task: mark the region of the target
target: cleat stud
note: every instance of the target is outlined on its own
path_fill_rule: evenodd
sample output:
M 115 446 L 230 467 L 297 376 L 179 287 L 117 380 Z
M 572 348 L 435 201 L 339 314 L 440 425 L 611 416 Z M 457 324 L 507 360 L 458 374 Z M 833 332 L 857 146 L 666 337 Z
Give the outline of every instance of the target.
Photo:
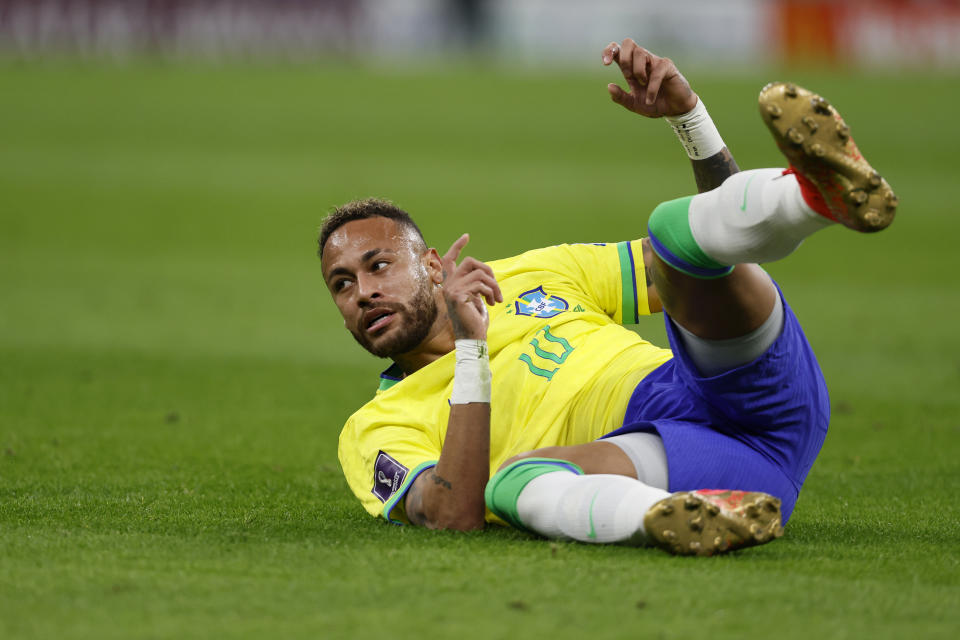
M 713 540 L 711 545 L 713 550 L 715 551 L 720 549 L 722 544 L 722 539 L 720 536 L 716 536 Z
M 788 97 L 793 98 L 797 97 L 798 93 L 797 87 L 792 84 L 787 84 L 784 88 L 784 94 Z
M 818 129 L 818 125 L 811 116 L 804 116 L 802 119 L 803 124 L 807 126 L 807 127 L 811 133 L 815 133 Z
M 689 522 L 689 526 L 692 531 L 701 531 L 703 528 L 703 520 L 701 516 L 698 516 Z
M 774 119 L 779 118 L 782 114 L 782 109 L 779 105 L 773 104 L 769 104 L 766 109 L 767 113 L 770 117 Z
M 685 509 L 689 510 L 693 510 L 698 508 L 702 503 L 700 499 L 694 496 L 689 496 L 684 500 L 684 505 Z
M 879 226 L 883 223 L 878 210 L 871 208 L 864 215 L 864 220 L 869 226 L 874 227 Z
M 862 190 L 854 190 L 849 193 L 849 199 L 857 205 L 861 205 L 865 203 L 868 199 L 868 195 Z
M 767 501 L 766 504 L 766 509 L 769 511 L 774 512 L 778 510 L 779 505 L 774 501 Z
M 662 504 L 659 508 L 659 515 L 663 516 L 667 516 L 671 515 L 674 511 L 674 507 L 669 504 Z
M 892 191 L 888 191 L 885 197 L 886 205 L 888 209 L 894 209 L 899 203 L 899 199 Z
M 786 133 L 787 137 L 794 145 L 798 145 L 802 143 L 804 139 L 803 133 L 794 128 L 789 128 Z
M 811 98 L 811 104 L 814 110 L 818 113 L 825 115 L 829 115 L 831 112 L 830 104 L 823 98 L 819 96 L 815 96 Z
M 882 178 L 878 172 L 874 171 L 869 179 L 869 184 L 871 188 L 877 188 L 881 186 L 882 182 Z
M 822 157 L 826 154 L 826 150 L 818 143 L 814 143 L 809 149 L 809 153 L 817 157 Z
M 751 518 L 757 518 L 760 514 L 760 510 L 757 504 L 750 504 L 745 510 L 746 515 Z
M 673 542 L 677 539 L 677 535 L 674 531 L 670 530 L 664 530 L 662 534 L 663 539 L 669 542 Z
M 720 513 L 720 508 L 718 505 L 711 503 L 707 503 L 705 507 L 706 512 L 710 515 L 715 516 Z
M 850 137 L 850 127 L 843 123 L 837 123 L 837 133 L 840 138 L 845 141 Z
M 693 541 L 689 543 L 689 548 L 691 551 L 698 552 L 701 550 L 701 543 L 698 541 Z

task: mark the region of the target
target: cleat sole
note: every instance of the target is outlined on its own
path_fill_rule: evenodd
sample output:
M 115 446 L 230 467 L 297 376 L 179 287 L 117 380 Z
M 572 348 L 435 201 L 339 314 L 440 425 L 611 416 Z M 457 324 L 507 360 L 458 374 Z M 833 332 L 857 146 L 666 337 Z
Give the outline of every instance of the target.
M 672 554 L 707 556 L 766 543 L 783 535 L 779 500 L 767 494 L 756 492 L 731 491 L 723 492 L 679 492 L 665 498 L 649 509 L 644 519 L 644 527 L 652 544 Z
M 761 115 L 781 151 L 796 170 L 812 182 L 823 197 L 832 218 L 848 227 L 861 232 L 874 232 L 884 229 L 892 223 L 899 201 L 888 183 L 864 159 L 851 136 L 849 128 L 834 107 L 821 97 L 793 84 L 770 83 L 761 91 L 759 102 Z

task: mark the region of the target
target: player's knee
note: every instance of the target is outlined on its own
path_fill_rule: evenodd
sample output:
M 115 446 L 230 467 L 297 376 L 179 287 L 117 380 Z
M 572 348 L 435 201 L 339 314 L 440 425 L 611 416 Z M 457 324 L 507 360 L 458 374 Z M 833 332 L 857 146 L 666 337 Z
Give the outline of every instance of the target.
M 553 446 L 529 451 L 518 454 L 506 460 L 498 469 L 499 471 L 518 461 L 529 458 L 542 458 L 565 459 L 562 453 L 567 447 Z
M 501 470 L 518 461 L 531 458 L 542 458 L 565 461 L 577 465 L 585 474 L 605 474 L 624 475 L 636 478 L 636 469 L 631 460 L 621 448 L 604 440 L 600 440 L 577 445 L 546 447 L 521 453 L 506 460 L 497 470 Z

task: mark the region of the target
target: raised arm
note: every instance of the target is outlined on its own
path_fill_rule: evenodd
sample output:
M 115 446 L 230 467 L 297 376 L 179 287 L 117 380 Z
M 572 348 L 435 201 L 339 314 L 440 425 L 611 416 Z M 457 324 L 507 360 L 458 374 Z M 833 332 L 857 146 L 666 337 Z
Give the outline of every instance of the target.
M 699 192 L 709 191 L 719 186 L 731 175 L 740 171 L 728 148 L 722 142 L 697 95 L 672 61 L 654 54 L 627 38 L 621 43 L 612 42 L 603 49 L 602 58 L 603 65 L 618 64 L 628 86 L 627 92 L 614 83 L 608 84 L 608 90 L 614 102 L 635 113 L 652 118 L 666 117 L 678 132 L 691 160 L 694 175 Z M 686 126 L 697 127 L 718 143 L 708 146 L 708 156 L 697 146 L 696 134 L 691 140 Z M 719 144 L 719 150 L 712 150 Z
M 457 266 L 456 261 L 469 238 L 466 234 L 458 239 L 443 257 L 443 291 L 449 317 L 456 342 L 456 369 L 447 431 L 436 466 L 420 475 L 408 492 L 405 503 L 407 516 L 411 523 L 435 529 L 469 530 L 483 528 L 485 520 L 484 488 L 489 477 L 491 380 L 486 343 L 486 334 L 489 321 L 484 301 L 491 305 L 504 300 L 490 266 L 468 256 Z

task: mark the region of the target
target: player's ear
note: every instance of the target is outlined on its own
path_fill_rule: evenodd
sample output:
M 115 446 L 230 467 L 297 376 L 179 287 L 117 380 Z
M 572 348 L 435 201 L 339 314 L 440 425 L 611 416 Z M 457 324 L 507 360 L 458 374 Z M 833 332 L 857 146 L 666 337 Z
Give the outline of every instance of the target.
M 428 248 L 422 256 L 423 263 L 431 279 L 434 284 L 441 284 L 444 278 L 442 261 L 439 254 L 435 248 Z

